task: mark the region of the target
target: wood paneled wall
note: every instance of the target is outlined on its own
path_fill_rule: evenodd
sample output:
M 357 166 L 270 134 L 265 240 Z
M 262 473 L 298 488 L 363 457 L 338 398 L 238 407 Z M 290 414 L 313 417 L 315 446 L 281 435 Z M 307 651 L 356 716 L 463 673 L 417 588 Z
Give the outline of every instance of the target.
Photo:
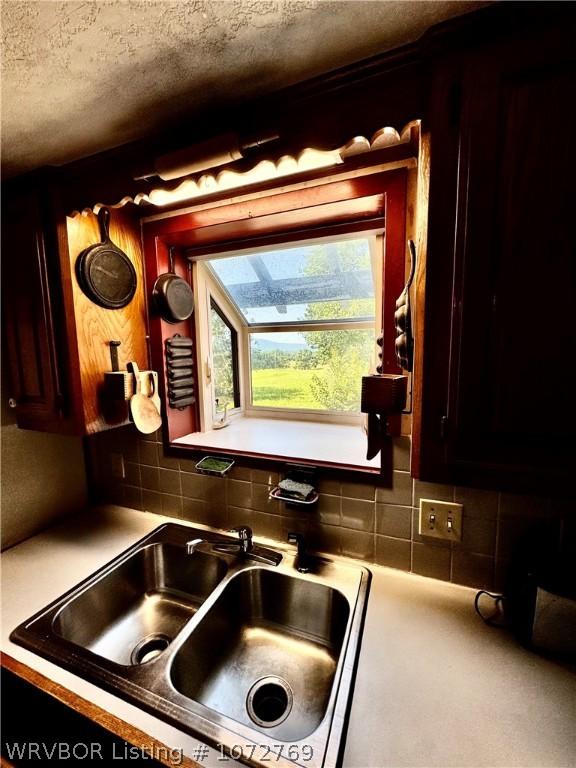
M 127 254 L 135 268 L 138 282 L 135 296 L 126 307 L 119 309 L 105 309 L 92 302 L 81 290 L 75 275 L 75 263 L 78 256 L 85 248 L 100 241 L 98 222 L 94 214 L 67 217 L 67 226 L 70 285 L 74 310 L 76 339 L 78 350 L 85 432 L 91 434 L 129 421 L 127 405 L 107 402 L 103 395 L 104 372 L 111 370 L 109 341 L 113 339 L 121 342 L 119 349 L 119 363 L 122 370 L 129 361 L 136 361 L 142 370 L 148 367 L 147 335 L 142 248 L 140 238 L 140 227 L 138 219 L 127 209 L 111 211 L 110 236 L 113 242 Z

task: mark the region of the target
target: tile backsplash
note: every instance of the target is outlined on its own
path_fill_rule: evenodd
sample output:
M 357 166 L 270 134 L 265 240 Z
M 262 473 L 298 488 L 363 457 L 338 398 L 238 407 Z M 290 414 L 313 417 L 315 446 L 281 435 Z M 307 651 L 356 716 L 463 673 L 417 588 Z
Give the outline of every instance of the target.
M 285 541 L 290 530 L 304 533 L 311 549 L 349 556 L 436 578 L 479 588 L 500 589 L 511 556 L 519 541 L 537 527 L 560 546 L 574 546 L 574 509 L 551 499 L 515 495 L 483 490 L 427 483 L 411 479 L 409 471 L 410 437 L 400 437 L 394 444 L 393 488 L 382 488 L 363 479 L 356 480 L 333 471 L 319 472 L 319 502 L 311 508 L 297 508 L 269 498 L 269 491 L 281 479 L 276 468 L 269 469 L 266 462 L 238 459 L 226 479 L 197 474 L 194 466 L 203 454 L 195 452 L 184 458 L 166 453 L 158 435 L 144 436 L 137 434 L 132 426 L 96 435 L 87 439 L 90 491 L 94 501 L 113 503 L 226 529 L 242 524 L 251 526 L 255 535 Z M 464 505 L 462 543 L 426 540 L 418 534 L 418 507 L 420 498 L 456 501 Z

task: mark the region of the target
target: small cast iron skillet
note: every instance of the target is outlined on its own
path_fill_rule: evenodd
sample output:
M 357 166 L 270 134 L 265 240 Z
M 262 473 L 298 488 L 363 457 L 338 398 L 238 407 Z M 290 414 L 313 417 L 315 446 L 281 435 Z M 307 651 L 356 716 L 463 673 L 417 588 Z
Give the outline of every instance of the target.
M 174 266 L 173 247 L 169 248 L 169 272 L 158 276 L 153 289 L 153 298 L 159 313 L 164 320 L 173 324 L 187 320 L 192 314 L 194 310 L 194 299 L 192 289 L 188 282 L 183 278 L 174 273 Z
M 137 283 L 136 271 L 128 256 L 111 241 L 109 234 L 110 211 L 102 207 L 98 213 L 101 242 L 91 246 L 82 251 L 76 260 L 75 269 L 78 282 L 83 292 L 95 303 L 102 307 L 109 309 L 119 309 L 129 304 L 135 294 Z

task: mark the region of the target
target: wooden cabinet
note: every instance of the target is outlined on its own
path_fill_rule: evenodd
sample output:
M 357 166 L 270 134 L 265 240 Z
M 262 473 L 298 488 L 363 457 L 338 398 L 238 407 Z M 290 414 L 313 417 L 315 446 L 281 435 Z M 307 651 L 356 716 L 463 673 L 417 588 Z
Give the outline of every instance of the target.
M 74 267 L 77 256 L 82 250 L 100 239 L 95 215 L 67 217 L 58 204 L 58 187 L 52 171 L 29 176 L 7 185 L 3 198 L 2 255 L 3 341 L 9 373 L 9 382 L 3 393 L 15 410 L 18 425 L 23 428 L 67 434 L 89 434 L 127 423 L 128 411 L 125 404 L 108 404 L 103 395 L 103 373 L 110 369 L 109 340 L 121 340 L 119 355 L 122 366 L 134 359 L 143 370 L 148 367 L 145 300 L 139 221 L 128 209 L 112 213 L 110 236 L 128 255 L 135 266 L 138 288 L 130 304 L 120 310 L 109 310 L 95 305 L 81 290 L 76 279 Z
M 3 202 L 2 253 L 2 296 L 5 351 L 11 380 L 2 397 L 10 398 L 10 406 L 15 408 L 19 426 L 47 431 L 66 432 L 73 431 L 66 347 L 61 340 L 66 337 L 56 229 L 51 223 L 48 187 L 36 180 L 9 188 Z
M 576 428 L 576 380 L 572 358 L 576 352 L 576 323 L 574 319 L 576 252 L 573 219 L 576 208 L 576 156 L 574 150 L 576 63 L 572 41 L 576 31 L 573 19 L 550 27 L 532 27 L 499 43 L 456 55 L 439 68 L 430 123 L 432 137 L 428 251 L 421 384 L 421 428 L 415 472 L 423 479 L 524 490 L 553 491 L 552 482 L 568 477 L 576 465 L 574 447 Z

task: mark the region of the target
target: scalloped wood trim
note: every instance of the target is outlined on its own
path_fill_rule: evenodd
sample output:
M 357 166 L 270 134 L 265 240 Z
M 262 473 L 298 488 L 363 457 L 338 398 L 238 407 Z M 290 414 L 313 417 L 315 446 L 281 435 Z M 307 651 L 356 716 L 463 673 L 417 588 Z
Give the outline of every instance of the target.
M 237 171 L 225 168 L 216 174 L 205 173 L 195 177 L 188 177 L 178 181 L 175 186 L 155 187 L 147 193 L 140 193 L 132 197 L 127 195 L 115 203 L 98 202 L 91 208 L 87 208 L 82 211 L 73 211 L 69 216 L 97 214 L 101 207 L 120 208 L 131 202 L 137 205 L 150 205 L 161 208 L 179 202 L 200 200 L 222 192 L 240 189 L 260 183 L 294 176 L 316 170 L 326 169 L 342 165 L 354 158 L 401 144 L 410 143 L 414 138 L 414 132 L 419 126 L 419 121 L 411 121 L 399 132 L 394 128 L 389 126 L 378 129 L 370 139 L 363 136 L 354 137 L 343 146 L 333 150 L 321 150 L 306 148 L 296 156 L 284 155 L 275 160 L 261 160 L 248 171 Z

